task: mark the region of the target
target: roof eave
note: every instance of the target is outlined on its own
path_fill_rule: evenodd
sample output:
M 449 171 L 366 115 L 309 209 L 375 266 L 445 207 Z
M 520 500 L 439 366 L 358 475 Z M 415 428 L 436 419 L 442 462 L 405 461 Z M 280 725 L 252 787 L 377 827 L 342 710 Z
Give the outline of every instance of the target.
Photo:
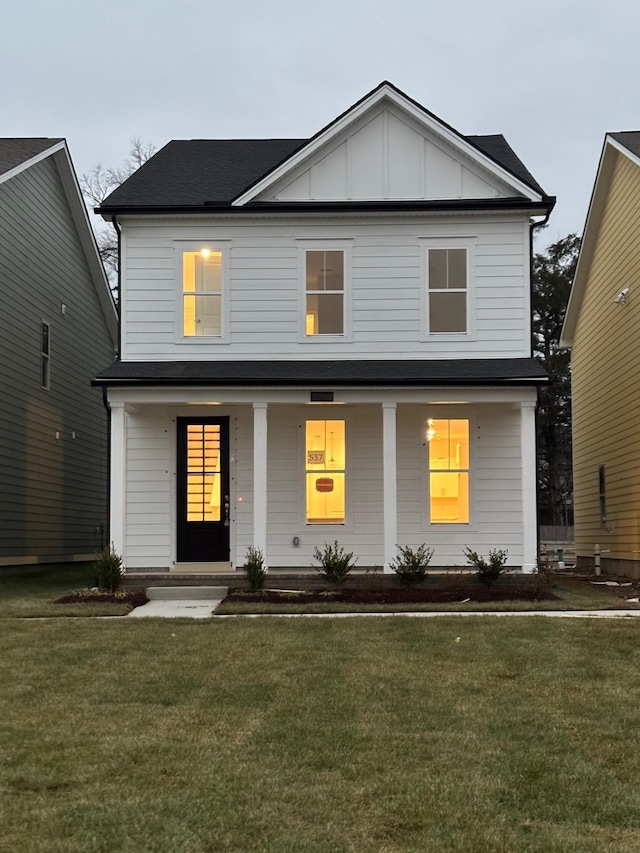
M 474 211 L 482 210 L 493 211 L 531 211 L 531 215 L 550 214 L 556 202 L 555 196 L 545 196 L 538 202 L 523 197 L 509 198 L 460 199 L 383 201 L 273 202 L 256 202 L 239 207 L 224 203 L 205 203 L 201 205 L 105 205 L 95 208 L 95 212 L 107 219 L 114 215 L 216 214 L 220 213 L 239 217 L 249 215 L 268 215 L 278 213 L 318 213 L 421 212 Z

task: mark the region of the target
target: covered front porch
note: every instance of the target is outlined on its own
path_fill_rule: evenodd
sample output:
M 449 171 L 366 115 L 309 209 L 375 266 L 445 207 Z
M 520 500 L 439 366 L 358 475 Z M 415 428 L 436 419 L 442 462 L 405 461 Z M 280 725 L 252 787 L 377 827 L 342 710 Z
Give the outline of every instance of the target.
M 128 572 L 158 572 L 178 576 L 232 573 L 241 568 L 249 546 L 260 548 L 270 571 L 310 571 L 314 547 L 336 540 L 357 557 L 359 570 L 389 572 L 399 544 L 415 546 L 424 542 L 434 549 L 433 567 L 465 566 L 464 546 L 486 554 L 490 548 L 506 548 L 509 567 L 533 572 L 536 556 L 535 388 L 529 386 L 401 388 L 340 388 L 328 389 L 192 386 L 157 387 L 109 387 L 111 418 L 111 539 Z

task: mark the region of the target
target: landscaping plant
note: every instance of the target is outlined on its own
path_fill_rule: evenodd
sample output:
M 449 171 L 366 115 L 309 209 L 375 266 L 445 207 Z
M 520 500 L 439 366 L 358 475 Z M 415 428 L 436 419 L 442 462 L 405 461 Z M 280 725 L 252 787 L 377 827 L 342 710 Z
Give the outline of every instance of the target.
M 266 581 L 267 573 L 264 567 L 264 556 L 262 550 L 251 545 L 247 550 L 245 560 L 243 567 L 251 590 L 257 591 L 263 588 Z
M 391 561 L 390 566 L 397 576 L 401 584 L 406 585 L 416 584 L 422 582 L 425 578 L 427 569 L 434 552 L 433 548 L 428 548 L 424 543 L 415 549 L 415 550 L 409 546 L 397 546 L 399 554 L 396 559 Z
M 488 587 L 492 586 L 504 569 L 506 562 L 508 551 L 499 549 L 491 549 L 489 552 L 489 558 L 486 560 L 476 552 L 465 546 L 464 553 L 470 564 L 476 566 L 477 570 L 476 576 L 481 583 Z
M 351 570 L 357 562 L 357 557 L 354 561 L 352 552 L 346 552 L 336 539 L 332 545 L 325 543 L 322 552 L 318 547 L 314 547 L 313 558 L 321 564 L 320 567 L 313 566 L 326 581 L 338 586 L 345 582 Z
M 123 573 L 122 563 L 122 559 L 115 551 L 113 545 L 102 550 L 95 563 L 96 583 L 99 589 L 108 592 L 112 593 L 116 591 L 120 585 Z

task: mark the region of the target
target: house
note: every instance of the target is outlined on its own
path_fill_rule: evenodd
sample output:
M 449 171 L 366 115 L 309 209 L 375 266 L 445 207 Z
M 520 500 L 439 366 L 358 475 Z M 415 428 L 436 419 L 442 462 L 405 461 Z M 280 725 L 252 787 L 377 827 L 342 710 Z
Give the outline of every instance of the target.
M 242 566 L 248 546 L 260 547 L 270 568 L 310 567 L 314 547 L 336 540 L 359 558 L 358 566 L 389 567 L 398 546 L 426 542 L 436 550 L 432 565 L 465 565 L 464 546 L 483 552 L 496 546 L 509 550 L 509 565 L 532 571 L 536 560 L 536 490 L 535 417 L 537 388 L 545 373 L 531 356 L 530 218 L 547 216 L 554 205 L 501 136 L 464 136 L 386 81 L 309 139 L 171 141 L 105 200 L 99 211 L 121 231 L 121 359 L 98 374 L 95 384 L 105 389 L 111 413 L 111 537 L 128 570 L 214 570 Z
M 90 386 L 96 371 L 114 356 L 117 333 L 117 316 L 65 141 L 45 138 L 0 138 L 0 565 L 92 559 L 105 539 L 108 473 L 107 436 L 108 420 L 101 394 Z
M 596 546 L 602 551 L 602 567 L 613 572 L 640 578 L 640 447 L 637 436 L 640 423 L 640 353 L 637 343 L 637 331 L 640 325 L 640 132 L 609 133 L 605 139 L 591 200 L 560 344 L 571 348 L 572 374 L 573 448 L 576 555 L 578 566 L 593 565 Z

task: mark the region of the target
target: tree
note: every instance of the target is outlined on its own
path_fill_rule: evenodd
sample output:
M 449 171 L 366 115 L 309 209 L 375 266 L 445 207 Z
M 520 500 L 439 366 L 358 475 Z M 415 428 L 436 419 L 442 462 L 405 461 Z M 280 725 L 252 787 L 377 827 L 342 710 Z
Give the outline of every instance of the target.
M 571 383 L 569 351 L 560 349 L 559 340 L 577 262 L 581 241 L 577 235 L 571 234 L 546 248 L 545 252 L 535 254 L 533 266 L 533 321 L 534 353 L 549 373 L 549 382 L 540 391 L 538 417 L 539 518 L 542 524 L 563 525 L 572 523 L 573 511 L 572 451 L 571 436 Z
M 95 165 L 90 172 L 82 174 L 79 181 L 81 190 L 90 209 L 100 205 L 109 194 L 147 161 L 155 152 L 155 147 L 152 143 L 143 144 L 139 138 L 133 138 L 131 142 L 131 149 L 128 157 L 119 168 L 105 168 L 100 164 Z M 117 274 L 118 256 L 117 234 L 113 225 L 100 221 L 93 221 L 99 252 L 109 280 L 113 282 Z

